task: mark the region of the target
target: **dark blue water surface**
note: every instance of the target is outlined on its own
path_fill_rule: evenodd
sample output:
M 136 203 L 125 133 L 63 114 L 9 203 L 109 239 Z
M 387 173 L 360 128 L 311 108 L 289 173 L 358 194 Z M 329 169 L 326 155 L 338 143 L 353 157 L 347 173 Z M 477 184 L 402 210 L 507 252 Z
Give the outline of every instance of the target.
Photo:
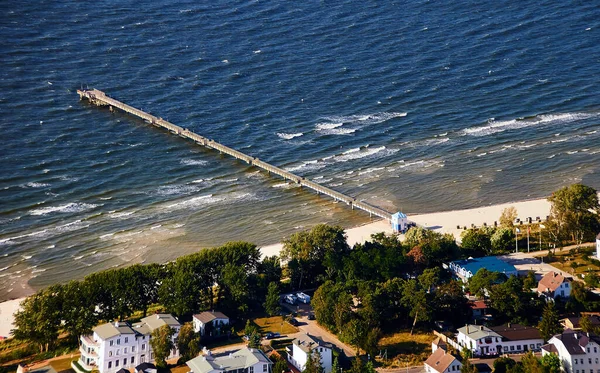
M 79 277 L 96 270 L 137 262 L 162 261 L 206 247 L 243 239 L 266 245 L 321 221 L 349 226 L 367 222 L 369 217 L 163 132 L 136 119 L 79 102 L 75 91 L 83 85 L 100 89 L 111 96 L 211 138 L 333 188 L 392 211 L 425 212 L 463 208 L 544 196 L 557 188 L 579 181 L 600 188 L 600 107 L 597 99 L 600 86 L 600 8 L 595 2 L 433 1 L 254 2 L 214 0 L 194 1 L 4 2 L 0 7 L 0 128 L 2 132 L 0 175 L 0 300 L 13 297 L 45 284 Z

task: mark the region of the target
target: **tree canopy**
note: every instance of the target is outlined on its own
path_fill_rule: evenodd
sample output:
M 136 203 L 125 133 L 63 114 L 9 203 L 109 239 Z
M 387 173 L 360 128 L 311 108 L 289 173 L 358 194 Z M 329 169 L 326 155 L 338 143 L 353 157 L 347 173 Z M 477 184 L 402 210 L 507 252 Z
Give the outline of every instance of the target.
M 557 240 L 568 239 L 579 244 L 586 240 L 592 240 L 600 227 L 600 222 L 598 218 L 598 212 L 600 212 L 600 206 L 597 191 L 590 187 L 580 184 L 575 184 L 562 188 L 552 194 L 548 199 L 551 203 L 551 218 L 553 222 L 551 227 Z

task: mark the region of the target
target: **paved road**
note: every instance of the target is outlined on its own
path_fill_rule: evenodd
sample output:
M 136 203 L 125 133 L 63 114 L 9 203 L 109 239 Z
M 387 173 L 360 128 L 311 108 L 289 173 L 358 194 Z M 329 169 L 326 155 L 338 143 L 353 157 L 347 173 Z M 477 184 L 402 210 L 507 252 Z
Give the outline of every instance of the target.
M 387 369 L 379 368 L 375 370 L 380 373 L 425 373 L 425 371 L 424 366 L 412 366 L 414 367 L 400 368 L 385 368 Z

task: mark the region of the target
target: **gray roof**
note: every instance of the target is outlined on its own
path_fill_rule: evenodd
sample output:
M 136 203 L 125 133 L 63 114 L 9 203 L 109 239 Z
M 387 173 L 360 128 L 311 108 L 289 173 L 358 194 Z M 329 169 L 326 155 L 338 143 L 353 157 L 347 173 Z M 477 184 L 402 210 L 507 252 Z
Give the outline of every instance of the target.
M 333 345 L 322 340 L 316 337 L 309 334 L 301 334 L 293 340 L 293 344 L 297 345 L 299 348 L 308 353 L 310 349 L 318 346 L 327 348 L 332 349 Z
M 96 326 L 93 330 L 101 339 L 105 340 L 119 335 L 126 334 L 135 334 L 135 332 L 130 325 L 125 322 L 119 322 L 115 323 L 108 323 Z
M 141 322 L 130 325 L 129 323 L 125 322 L 108 323 L 96 326 L 93 330 L 102 340 L 105 340 L 120 335 L 137 334 L 148 335 L 152 333 L 152 331 L 164 325 L 168 325 L 171 327 L 180 326 L 180 324 L 171 314 L 156 314 L 142 319 Z
M 252 349 L 244 348 L 229 355 L 213 357 L 215 356 L 199 356 L 187 362 L 186 363 L 194 373 L 208 373 L 215 370 L 218 371 L 230 371 L 238 369 L 245 369 L 260 362 L 268 364 L 273 364 L 260 349 Z
M 480 325 L 474 325 L 470 324 L 458 329 L 458 332 L 468 336 L 469 337 L 474 340 L 478 340 L 487 337 L 494 337 L 503 338 L 499 334 L 488 328 L 484 326 Z
M 593 333 L 585 333 L 568 329 L 561 334 L 555 335 L 549 342 L 553 344 L 552 339 L 556 339 L 561 341 L 566 349 L 570 355 L 586 354 L 585 348 L 590 341 L 600 344 L 600 336 Z
M 165 325 L 169 325 L 171 327 L 178 327 L 182 325 L 170 314 L 155 314 L 141 319 L 140 323 L 133 325 L 140 330 L 144 329 L 145 330 L 144 326 L 146 326 L 151 332 Z M 146 332 L 142 334 L 147 334 Z
M 206 311 L 199 314 L 196 314 L 192 316 L 197 319 L 204 324 L 206 324 L 216 319 L 229 319 L 227 316 L 220 312 L 210 312 Z

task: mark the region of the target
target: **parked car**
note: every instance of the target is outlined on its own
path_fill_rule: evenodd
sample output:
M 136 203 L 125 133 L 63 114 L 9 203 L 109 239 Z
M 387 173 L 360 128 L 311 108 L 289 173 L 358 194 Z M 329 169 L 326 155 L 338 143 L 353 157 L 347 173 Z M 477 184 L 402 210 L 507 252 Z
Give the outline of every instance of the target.
M 299 301 L 306 304 L 310 303 L 311 297 L 308 295 L 302 292 L 300 292 L 296 294 L 296 296 L 298 300 Z
M 312 312 L 311 311 L 308 315 L 308 319 L 311 320 L 315 320 L 316 318 L 314 313 Z
M 274 332 L 275 333 L 269 332 L 267 333 L 266 333 L 264 338 L 267 339 L 271 339 L 278 338 L 280 337 L 280 333 Z
M 284 298 L 285 302 L 292 305 L 296 303 L 296 299 L 297 299 L 295 295 L 291 294 L 287 294 Z
M 294 326 L 298 326 L 299 324 L 299 323 L 295 318 L 291 318 L 289 321 L 290 324 Z

